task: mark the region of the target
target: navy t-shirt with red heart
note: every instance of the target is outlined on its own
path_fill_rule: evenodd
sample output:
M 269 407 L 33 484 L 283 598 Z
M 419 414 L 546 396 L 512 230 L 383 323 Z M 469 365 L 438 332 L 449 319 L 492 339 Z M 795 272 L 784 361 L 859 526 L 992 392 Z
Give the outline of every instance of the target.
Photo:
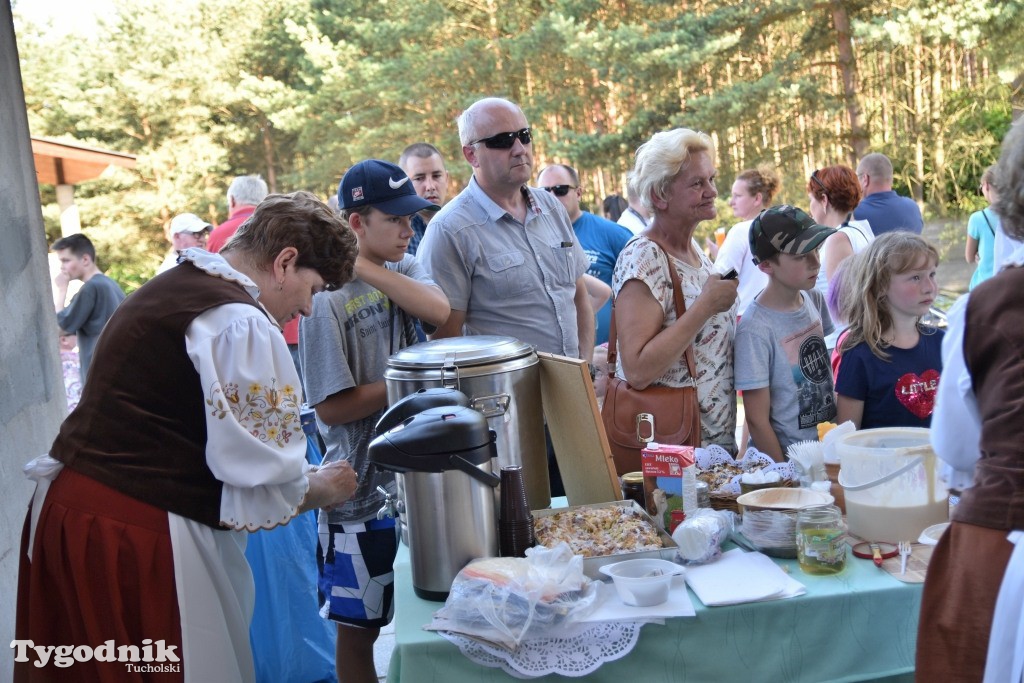
M 842 360 L 836 380 L 836 392 L 843 396 L 864 402 L 861 429 L 888 427 L 929 427 L 942 367 L 941 347 L 944 331 L 928 328 L 920 337 L 918 344 L 910 350 L 887 346 L 888 361 L 879 358 L 873 354 L 867 344 L 862 342 L 842 355 Z

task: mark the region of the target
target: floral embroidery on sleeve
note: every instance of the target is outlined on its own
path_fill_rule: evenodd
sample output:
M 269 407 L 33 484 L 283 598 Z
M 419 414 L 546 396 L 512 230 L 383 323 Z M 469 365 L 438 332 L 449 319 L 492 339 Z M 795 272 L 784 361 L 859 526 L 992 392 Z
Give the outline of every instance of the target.
M 265 443 L 273 443 L 282 448 L 296 435 L 302 433 L 298 393 L 294 387 L 288 384 L 278 390 L 276 386 L 276 379 L 272 379 L 269 386 L 251 382 L 243 395 L 235 382 L 222 386 L 218 382 L 212 386 L 206 404 L 212 408 L 211 415 L 222 420 L 230 414 L 254 437 Z

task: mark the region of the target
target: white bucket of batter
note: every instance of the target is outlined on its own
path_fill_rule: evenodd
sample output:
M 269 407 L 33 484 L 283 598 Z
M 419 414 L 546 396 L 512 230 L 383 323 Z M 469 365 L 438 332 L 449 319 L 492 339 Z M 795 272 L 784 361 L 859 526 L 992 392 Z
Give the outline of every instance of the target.
M 930 445 L 928 429 L 907 427 L 860 430 L 840 437 L 835 447 L 840 459 L 839 482 L 844 491 L 849 532 L 868 541 L 915 541 L 925 528 L 948 520 L 948 491 L 939 478 L 936 457 Z

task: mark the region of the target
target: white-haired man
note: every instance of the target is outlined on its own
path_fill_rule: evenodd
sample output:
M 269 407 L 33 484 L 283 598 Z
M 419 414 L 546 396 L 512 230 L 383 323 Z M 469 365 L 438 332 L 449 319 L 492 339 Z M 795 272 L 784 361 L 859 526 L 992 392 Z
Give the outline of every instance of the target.
M 229 218 L 214 229 L 209 238 L 207 246 L 208 251 L 215 253 L 219 252 L 241 224 L 254 213 L 256 206 L 268 195 L 268 187 L 265 181 L 258 175 L 235 176 L 227 191 L 227 198 Z

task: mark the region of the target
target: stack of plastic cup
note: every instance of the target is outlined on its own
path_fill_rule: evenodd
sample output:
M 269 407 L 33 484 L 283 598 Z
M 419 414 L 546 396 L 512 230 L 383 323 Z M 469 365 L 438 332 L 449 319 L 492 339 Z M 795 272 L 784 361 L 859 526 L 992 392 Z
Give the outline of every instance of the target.
M 499 533 L 499 552 L 501 556 L 514 557 L 524 557 L 526 549 L 534 545 L 534 520 L 528 505 L 522 466 L 507 466 L 501 468 L 500 479 L 500 503 L 498 529 Z

